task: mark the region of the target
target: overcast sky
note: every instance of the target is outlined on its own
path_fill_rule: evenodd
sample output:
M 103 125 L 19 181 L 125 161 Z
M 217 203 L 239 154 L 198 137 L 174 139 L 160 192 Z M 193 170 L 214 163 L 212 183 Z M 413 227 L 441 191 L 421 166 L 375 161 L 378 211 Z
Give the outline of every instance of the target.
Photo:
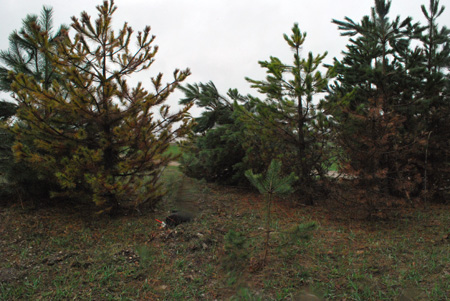
M 338 58 L 348 42 L 348 37 L 341 37 L 336 25 L 331 23 L 331 19 L 343 20 L 346 15 L 355 21 L 360 21 L 362 16 L 370 14 L 370 9 L 374 4 L 374 0 L 203 0 L 116 0 L 115 4 L 119 7 L 114 16 L 114 28 L 120 28 L 126 20 L 136 33 L 147 25 L 152 27 L 151 33 L 157 37 L 155 43 L 159 48 L 155 63 L 148 74 L 139 78 L 146 87 L 150 88 L 148 78 L 158 72 L 163 72 L 168 82 L 175 68 L 183 69 L 189 67 L 192 73 L 186 82 L 191 83 L 213 81 L 221 92 L 225 93 L 229 88 L 238 88 L 243 95 L 252 92 L 244 78 L 263 79 L 265 74 L 258 64 L 258 60 L 267 60 L 272 55 L 290 63 L 292 55 L 283 38 L 283 33 L 289 34 L 294 23 L 298 23 L 301 30 L 307 32 L 307 38 L 303 49 L 305 55 L 310 51 L 317 54 L 329 51 L 325 63 L 331 63 L 334 56 Z M 80 16 L 81 11 L 86 11 L 95 19 L 97 15 L 96 6 L 102 4 L 101 0 L 0 0 L 0 49 L 8 49 L 8 36 L 12 31 L 21 27 L 22 20 L 28 14 L 39 14 L 44 5 L 54 7 L 54 25 L 64 24 L 71 25 L 70 16 Z M 428 7 L 428 0 L 392 0 L 391 19 L 398 15 L 404 18 L 410 15 L 416 21 L 425 22 L 420 7 L 422 3 Z M 450 0 L 440 0 L 441 4 L 449 6 L 439 20 L 440 24 L 450 27 Z M 183 94 L 176 93 L 170 102 L 175 104 Z

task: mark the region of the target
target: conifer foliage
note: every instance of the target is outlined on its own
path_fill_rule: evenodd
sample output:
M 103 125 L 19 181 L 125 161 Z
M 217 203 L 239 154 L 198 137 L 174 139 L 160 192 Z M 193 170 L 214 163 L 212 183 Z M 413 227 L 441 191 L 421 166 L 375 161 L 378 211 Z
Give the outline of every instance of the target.
M 278 160 L 272 160 L 267 170 L 265 177 L 261 174 L 254 174 L 251 169 L 246 171 L 245 175 L 253 186 L 257 188 L 260 193 L 266 195 L 267 199 L 266 204 L 266 229 L 265 250 L 263 259 L 263 263 L 265 264 L 268 252 L 271 227 L 271 207 L 274 195 L 284 195 L 293 192 L 292 184 L 296 179 L 296 175 L 292 173 L 286 177 L 281 176 L 282 163 Z
M 21 29 L 10 34 L 9 39 L 9 49 L 5 51 L 0 51 L 0 61 L 2 65 L 0 68 L 0 90 L 10 92 L 12 80 L 8 75 L 10 71 L 21 73 L 34 77 L 37 81 L 42 82 L 46 88 L 58 77 L 51 62 L 45 52 L 52 50 L 56 47 L 57 41 L 63 31 L 68 31 L 67 27 L 63 25 L 59 27 L 55 34 L 53 31 L 53 8 L 44 6 L 40 16 L 34 15 L 27 15 L 23 21 L 23 25 Z
M 259 61 L 260 66 L 266 70 L 267 76 L 265 80 L 247 79 L 256 89 L 267 98 L 262 101 L 257 101 L 255 113 L 242 111 L 242 120 L 246 124 L 248 147 L 253 147 L 257 149 L 267 166 L 273 158 L 281 158 L 284 167 L 291 167 L 286 172 L 293 172 L 300 178 L 297 187 L 301 187 L 302 191 L 305 195 L 312 195 L 312 186 L 317 174 L 323 175 L 327 160 L 326 150 L 327 144 L 327 133 L 326 118 L 316 108 L 314 101 L 314 96 L 324 91 L 329 79 L 334 75 L 331 68 L 326 74 L 322 74 L 319 69 L 327 53 L 319 55 L 313 55 L 310 51 L 304 59 L 301 55 L 301 50 L 307 34 L 300 31 L 298 24 L 294 24 L 291 35 L 284 34 L 284 38 L 293 53 L 293 60 L 291 64 L 281 62 L 277 57 L 271 57 L 269 61 Z M 313 199 L 309 198 L 308 203 L 312 204 Z
M 417 192 L 418 184 L 422 182 L 419 165 L 415 157 L 423 148 L 423 129 L 417 119 L 419 112 L 419 100 L 418 95 L 421 85 L 421 52 L 419 48 L 411 49 L 410 44 L 411 40 L 419 35 L 422 29 L 409 18 L 401 19 L 397 17 L 391 21 L 389 14 L 391 1 L 376 0 L 370 16 L 366 16 L 358 23 L 347 17 L 343 21 L 333 20 L 343 35 L 352 37 L 342 60 L 336 61 L 337 81 L 331 88 L 331 93 L 325 106 L 334 117 L 337 143 L 341 146 L 348 160 L 342 164 L 346 173 L 356 175 L 361 185 L 367 190 L 409 197 L 410 193 Z
M 246 169 L 243 161 L 246 153 L 242 145 L 243 136 L 242 127 L 239 123 L 235 115 L 235 104 L 239 103 L 248 108 L 249 102 L 248 97 L 240 95 L 236 89 L 229 89 L 226 95 L 221 95 L 212 81 L 207 83 L 191 84 L 179 87 L 186 96 L 179 102 L 182 104 L 193 102 L 199 107 L 203 109 L 202 115 L 195 119 L 196 123 L 188 140 L 183 143 L 183 155 L 181 160 L 183 171 L 189 176 L 213 182 L 236 185 L 245 182 L 244 173 Z
M 442 69 L 449 66 L 449 31 L 444 27 L 439 30 L 436 20 L 445 8 L 439 6 L 439 1 L 430 0 L 429 9 L 422 5 L 422 11 L 428 21 L 426 27 L 414 22 L 409 17 L 402 20 L 399 16 L 393 19 L 389 18 L 391 1 L 383 0 L 376 0 L 370 16 L 366 16 L 358 23 L 347 17 L 343 21 L 333 20 L 340 30 L 342 35 L 351 36 L 342 60 L 335 62 L 335 68 L 338 75 L 337 80 L 330 88 L 330 93 L 327 100 L 323 105 L 327 112 L 333 116 L 337 144 L 341 146 L 346 158 L 341 165 L 345 172 L 355 175 L 360 186 L 377 201 L 383 200 L 380 196 L 397 196 L 411 201 L 412 197 L 428 190 L 442 190 L 446 186 L 448 155 L 448 99 L 445 95 L 445 88 L 448 77 Z M 373 208 L 381 204 L 372 204 Z M 414 40 L 417 46 L 411 45 Z
M 46 171 L 55 177 L 65 194 L 87 196 L 104 209 L 110 210 L 126 204 L 140 205 L 144 203 L 154 204 L 161 195 L 159 179 L 162 170 L 172 158 L 170 154 L 164 154 L 172 140 L 187 133 L 190 126 L 188 111 L 192 104 L 187 104 L 174 114 L 165 103 L 172 91 L 190 74 L 189 70 L 175 70 L 171 83 L 163 84 L 162 73 L 151 79 L 155 91 L 149 92 L 139 83 L 134 87 L 130 87 L 125 78 L 150 67 L 159 48 L 153 45 L 155 37 L 150 34 L 150 26 L 137 34 L 137 48 L 132 48 L 133 30 L 126 22 L 117 34 L 112 28 L 112 17 L 117 8 L 112 0 L 97 7 L 99 17 L 93 23 L 87 13 L 83 12 L 80 19 L 73 17 L 72 27 L 75 31 L 75 38 L 70 38 L 66 30 L 59 39 L 56 51 L 46 55 L 64 81 L 55 81 L 47 88 L 35 78 L 19 73 L 14 74 L 12 87 L 19 105 L 18 118 L 27 124 L 26 128 L 14 128 L 18 139 L 13 148 L 16 159 L 30 162 L 35 168 Z M 33 136 L 33 149 L 23 142 Z M 178 127 L 173 127 L 174 123 L 179 123 Z
M 423 159 L 424 163 L 424 180 L 423 191 L 428 195 L 432 196 L 432 199 L 441 201 L 445 200 L 445 192 L 450 186 L 450 133 L 449 129 L 450 119 L 450 78 L 448 72 L 450 65 L 450 29 L 444 26 L 440 27 L 438 23 L 439 19 L 446 8 L 440 5 L 439 0 L 430 0 L 428 7 L 424 5 L 420 6 L 427 21 L 423 33 L 420 37 L 423 47 L 425 69 L 423 86 L 421 96 L 424 109 L 421 122 L 426 124 L 427 141 Z
M 46 53 L 56 50 L 57 41 L 63 31 L 69 29 L 63 25 L 58 27 L 54 33 L 53 18 L 53 8 L 44 6 L 39 16 L 34 14 L 28 15 L 23 19 L 21 28 L 12 32 L 9 37 L 9 49 L 0 51 L 0 91 L 12 92 L 11 86 L 12 80 L 8 73 L 22 73 L 33 78 L 45 88 L 49 87 L 54 80 L 60 80 L 59 76 Z M 15 198 L 30 197 L 48 197 L 48 191 L 50 187 L 55 188 L 54 179 L 38 170 L 33 170 L 27 161 L 15 162 L 11 148 L 16 137 L 10 132 L 17 106 L 15 102 L 3 100 L 0 103 L 0 121 L 1 125 L 0 132 L 0 168 L 2 176 L 7 184 L 1 187 L 3 193 Z M 19 121 L 17 125 L 22 127 L 27 126 Z M 31 143 L 27 147 L 33 147 Z

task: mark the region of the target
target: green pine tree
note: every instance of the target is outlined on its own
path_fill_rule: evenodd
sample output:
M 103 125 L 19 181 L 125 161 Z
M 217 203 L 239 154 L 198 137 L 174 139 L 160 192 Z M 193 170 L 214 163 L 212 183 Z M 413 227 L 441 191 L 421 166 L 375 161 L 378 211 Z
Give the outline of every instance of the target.
M 49 7 L 44 6 L 40 16 L 34 15 L 27 15 L 23 22 L 22 28 L 18 31 L 14 31 L 9 37 L 9 49 L 5 51 L 0 51 L 0 62 L 3 66 L 0 66 L 0 91 L 11 92 L 11 87 L 12 79 L 9 75 L 10 72 L 18 73 L 22 73 L 32 77 L 43 84 L 47 88 L 58 75 L 45 52 L 55 50 L 57 38 L 61 36 L 62 32 L 69 29 L 64 25 L 60 26 L 57 31 L 53 34 L 53 9 Z
M 315 107 L 314 96 L 325 91 L 328 79 L 332 77 L 332 69 L 324 76 L 319 70 L 327 53 L 315 56 L 310 52 L 305 59 L 301 57 L 301 50 L 306 37 L 306 33 L 302 33 L 297 24 L 293 25 L 291 36 L 284 34 L 284 39 L 293 52 L 293 64 L 287 64 L 275 57 L 271 57 L 269 61 L 259 61 L 260 66 L 265 69 L 268 75 L 265 80 L 259 80 L 247 79 L 256 89 L 267 98 L 263 101 L 255 99 L 256 109 L 254 113 L 242 110 L 241 118 L 246 125 L 247 137 L 247 148 L 252 149 L 254 153 L 259 153 L 262 161 L 270 160 L 274 157 L 280 158 L 283 162 L 283 166 L 287 167 L 299 177 L 298 185 L 305 196 L 309 196 L 307 202 L 312 205 L 313 184 L 319 173 L 322 177 L 325 173 L 326 163 L 328 159 L 327 150 L 328 142 L 326 117 Z
M 266 196 L 266 229 L 265 250 L 263 260 L 264 265 L 266 262 L 269 246 L 269 242 L 271 229 L 271 207 L 274 195 L 284 195 L 293 192 L 292 184 L 298 179 L 293 172 L 286 177 L 281 177 L 282 163 L 278 160 L 272 160 L 267 170 L 265 177 L 261 174 L 255 174 L 250 170 L 245 171 L 245 175 L 254 187 L 256 187 L 260 193 Z
M 205 84 L 201 83 L 192 85 L 189 84 L 179 88 L 184 92 L 185 96 L 180 102 L 182 104 L 193 102 L 199 107 L 203 109 L 202 115 L 195 119 L 196 124 L 193 128 L 193 132 L 188 140 L 183 145 L 183 156 L 181 161 L 183 170 L 187 175 L 196 178 L 218 183 L 232 185 L 243 184 L 245 179 L 244 174 L 246 167 L 244 160 L 246 153 L 242 145 L 243 134 L 241 126 L 235 115 L 235 108 L 234 102 L 238 102 L 245 106 L 249 107 L 249 101 L 247 96 L 240 95 L 237 90 L 233 89 L 229 90 L 226 96 L 220 94 L 212 81 Z
M 431 194 L 433 200 L 445 200 L 445 187 L 448 187 L 450 176 L 450 133 L 447 128 L 450 123 L 450 97 L 448 93 L 448 88 L 450 84 L 450 79 L 446 71 L 450 66 L 450 29 L 438 26 L 438 19 L 445 10 L 445 6 L 440 6 L 439 1 L 435 0 L 430 0 L 428 8 L 424 5 L 421 6 L 423 14 L 428 21 L 420 38 L 425 56 L 424 62 L 426 70 L 423 83 L 421 105 L 423 111 L 421 115 L 420 122 L 425 123 L 424 127 L 428 136 L 423 158 L 424 174 L 423 190 L 426 198 Z
M 322 103 L 322 107 L 333 116 L 337 144 L 342 148 L 346 156 L 341 165 L 345 172 L 357 175 L 362 186 L 373 192 L 379 192 L 407 197 L 417 192 L 422 179 L 419 160 L 416 155 L 423 150 L 424 136 L 424 129 L 420 121 L 420 95 L 424 70 L 422 52 L 420 47 L 411 48 L 411 41 L 419 36 L 423 29 L 409 17 L 402 20 L 398 15 L 393 21 L 389 17 L 391 1 L 376 0 L 370 16 L 366 16 L 358 23 L 347 17 L 344 21 L 332 20 L 341 31 L 341 35 L 352 37 L 341 61 L 335 60 L 335 69 L 338 75 L 337 80 L 331 87 L 327 101 Z

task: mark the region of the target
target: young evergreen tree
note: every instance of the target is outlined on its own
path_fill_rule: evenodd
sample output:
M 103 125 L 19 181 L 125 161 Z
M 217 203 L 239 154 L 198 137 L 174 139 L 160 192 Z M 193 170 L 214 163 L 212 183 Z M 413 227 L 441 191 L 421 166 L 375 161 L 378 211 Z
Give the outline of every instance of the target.
M 319 70 L 327 53 L 315 56 L 310 52 L 306 58 L 301 58 L 301 50 L 307 34 L 301 32 L 298 25 L 294 24 L 291 35 L 284 35 L 285 40 L 293 52 L 293 64 L 287 64 L 275 57 L 271 57 L 269 61 L 259 61 L 260 66 L 265 68 L 268 75 L 265 80 L 246 79 L 267 98 L 263 101 L 257 100 L 256 113 L 242 111 L 241 117 L 246 125 L 247 136 L 246 140 L 250 149 L 256 150 L 270 162 L 272 158 L 281 158 L 287 173 L 294 172 L 299 178 L 298 185 L 307 197 L 307 202 L 312 204 L 313 184 L 317 174 L 324 176 L 324 168 L 328 159 L 325 150 L 328 146 L 327 139 L 326 119 L 314 104 L 314 96 L 324 91 L 327 85 L 328 80 L 332 75 L 331 69 L 324 76 Z
M 261 174 L 254 174 L 251 169 L 246 171 L 245 175 L 253 186 L 257 188 L 260 193 L 266 195 L 266 229 L 265 250 L 263 260 L 263 264 L 265 265 L 268 253 L 271 228 L 271 206 L 275 195 L 280 195 L 292 193 L 294 190 L 291 186 L 297 178 L 293 172 L 286 177 L 281 177 L 281 173 L 282 165 L 281 161 L 276 160 L 272 160 L 267 170 L 265 177 Z
M 72 40 L 65 30 L 58 42 L 57 50 L 47 56 L 63 81 L 54 81 L 48 88 L 34 78 L 22 73 L 14 74 L 12 87 L 19 105 L 17 115 L 28 126 L 20 129 L 17 125 L 14 129 L 18 139 L 13 148 L 16 159 L 32 163 L 35 168 L 46 171 L 56 177 L 58 183 L 68 196 L 79 195 L 92 200 L 105 210 L 113 210 L 123 205 L 139 206 L 145 203 L 154 205 L 161 195 L 159 179 L 162 170 L 173 157 L 165 152 L 172 140 L 185 134 L 190 128 L 188 113 L 191 103 L 185 106 L 175 113 L 169 112 L 169 106 L 164 103 L 174 90 L 190 73 L 188 69 L 183 71 L 175 70 L 173 82 L 163 85 L 161 73 L 151 80 L 155 91 L 149 93 L 139 82 L 135 88 L 130 88 L 125 78 L 150 67 L 158 50 L 153 44 L 155 37 L 150 35 L 150 26 L 137 34 L 137 50 L 130 48 L 133 30 L 126 22 L 118 34 L 112 30 L 112 17 L 117 8 L 112 0 L 97 7 L 99 17 L 93 24 L 88 14 L 83 12 L 80 19 L 72 18 L 75 35 Z M 33 136 L 33 149 L 23 142 Z M 160 118 L 155 117 L 159 109 Z M 172 127 L 176 123 L 180 123 L 178 127 Z

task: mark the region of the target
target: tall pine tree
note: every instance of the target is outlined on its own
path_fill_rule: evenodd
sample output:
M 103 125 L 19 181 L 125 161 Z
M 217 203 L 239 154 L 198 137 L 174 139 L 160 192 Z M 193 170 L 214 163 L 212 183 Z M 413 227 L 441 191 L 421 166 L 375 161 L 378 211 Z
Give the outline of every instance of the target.
M 421 6 L 422 11 L 428 23 L 423 28 L 425 29 L 420 37 L 425 58 L 424 62 L 426 70 L 423 83 L 422 94 L 421 92 L 423 110 L 420 122 L 425 123 L 427 138 L 426 149 L 422 158 L 424 169 L 424 181 L 423 190 L 427 195 L 431 195 L 433 200 L 444 200 L 446 188 L 450 183 L 450 132 L 448 129 L 450 122 L 450 98 L 448 88 L 450 84 L 450 79 L 448 73 L 450 66 L 450 30 L 444 26 L 440 27 L 438 24 L 438 19 L 444 11 L 446 7 L 440 5 L 438 0 L 430 0 L 428 8 L 424 5 Z
M 410 41 L 419 36 L 423 30 L 418 23 L 414 24 L 409 17 L 402 20 L 397 16 L 394 20 L 389 19 L 390 1 L 376 0 L 370 16 L 366 16 L 358 23 L 347 17 L 343 21 L 333 20 L 344 36 L 352 37 L 342 60 L 335 60 L 335 69 L 338 75 L 337 80 L 331 87 L 329 99 L 321 104 L 333 117 L 338 143 L 347 157 L 342 164 L 345 172 L 356 175 L 365 190 L 387 194 L 394 194 L 410 198 L 411 193 L 417 192 L 423 180 L 417 154 L 424 149 L 424 127 L 416 120 L 420 119 L 420 94 L 424 69 L 421 47 L 411 48 Z

